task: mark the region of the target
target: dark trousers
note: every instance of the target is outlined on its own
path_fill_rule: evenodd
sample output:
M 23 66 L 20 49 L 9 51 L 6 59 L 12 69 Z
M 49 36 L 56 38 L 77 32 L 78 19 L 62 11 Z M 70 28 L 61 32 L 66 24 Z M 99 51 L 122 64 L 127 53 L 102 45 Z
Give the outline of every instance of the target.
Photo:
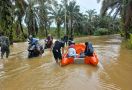
M 59 58 L 61 61 L 62 58 L 61 51 L 59 50 L 52 49 L 54 50 L 52 51 L 55 59 L 57 63 Z
M 9 47 L 1 47 L 1 57 L 2 59 L 5 53 L 6 53 L 6 58 L 8 58 L 10 52 Z

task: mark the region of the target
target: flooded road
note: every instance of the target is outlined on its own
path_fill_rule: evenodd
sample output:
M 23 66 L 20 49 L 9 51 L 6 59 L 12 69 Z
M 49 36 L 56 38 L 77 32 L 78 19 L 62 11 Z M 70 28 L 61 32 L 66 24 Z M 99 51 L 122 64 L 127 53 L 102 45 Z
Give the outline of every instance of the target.
M 77 38 L 76 41 L 79 42 L 91 41 L 93 43 L 95 50 L 97 53 L 99 59 L 99 63 L 97 67 L 91 65 L 79 64 L 74 64 L 68 65 L 64 67 L 61 67 L 55 63 L 53 56 L 50 50 L 46 50 L 43 56 L 38 57 L 36 58 L 28 59 L 27 56 L 27 43 L 17 43 L 12 46 L 11 49 L 12 52 L 10 57 L 7 59 L 1 60 L 0 58 L 0 90 L 132 90 L 132 85 L 131 87 L 132 79 L 132 51 L 125 48 L 121 40 L 121 37 L 117 35 L 111 35 L 113 36 L 94 37 L 90 36 L 90 37 Z

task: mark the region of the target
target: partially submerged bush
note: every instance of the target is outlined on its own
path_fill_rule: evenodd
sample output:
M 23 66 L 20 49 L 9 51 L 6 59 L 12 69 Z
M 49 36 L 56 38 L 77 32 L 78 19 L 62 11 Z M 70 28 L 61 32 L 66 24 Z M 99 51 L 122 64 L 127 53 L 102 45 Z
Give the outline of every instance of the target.
M 104 28 L 100 28 L 94 32 L 94 35 L 98 36 L 99 35 L 109 35 L 110 33 L 108 29 Z
M 132 34 L 130 34 L 130 39 L 127 40 L 127 48 L 132 49 Z

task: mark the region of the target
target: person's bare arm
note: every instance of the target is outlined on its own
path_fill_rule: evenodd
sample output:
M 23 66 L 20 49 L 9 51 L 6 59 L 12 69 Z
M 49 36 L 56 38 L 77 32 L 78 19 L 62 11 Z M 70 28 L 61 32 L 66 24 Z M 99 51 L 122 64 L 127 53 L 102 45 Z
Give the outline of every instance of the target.
M 64 47 L 62 47 L 62 56 L 64 53 Z

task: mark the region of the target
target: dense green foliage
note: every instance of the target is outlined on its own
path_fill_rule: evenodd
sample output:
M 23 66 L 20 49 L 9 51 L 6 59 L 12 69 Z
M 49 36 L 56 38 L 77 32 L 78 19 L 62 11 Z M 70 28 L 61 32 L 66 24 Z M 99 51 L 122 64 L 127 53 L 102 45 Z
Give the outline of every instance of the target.
M 126 40 L 127 38 L 127 45 L 128 47 L 132 47 L 132 38 L 130 34 L 132 33 L 132 23 L 131 25 L 132 21 L 132 0 L 103 0 L 102 5 L 101 12 L 101 16 L 105 16 L 113 14 L 111 13 L 114 12 L 113 17 L 115 20 L 116 16 L 120 16 L 121 17 L 120 24 L 121 36 L 125 37 Z M 109 10 L 111 10 L 108 14 L 107 11 Z M 97 0 L 100 1 L 102 0 Z
M 94 35 L 97 35 L 95 36 L 100 35 L 107 35 L 111 34 L 108 29 L 104 28 L 100 28 L 94 32 Z
M 38 37 L 46 37 L 50 32 L 55 38 L 60 38 L 66 34 L 69 36 L 75 35 L 73 36 L 93 35 L 102 35 L 115 34 L 120 32 L 120 31 L 124 33 L 125 36 L 128 36 L 128 33 L 130 33 L 131 29 L 127 29 L 131 27 L 130 20 L 131 22 L 131 13 L 127 14 L 126 12 L 129 11 L 131 12 L 131 0 L 103 0 L 101 12 L 101 14 L 96 14 L 98 13 L 94 10 L 88 10 L 84 13 L 80 13 L 80 7 L 76 2 L 75 0 L 61 0 L 63 1 L 59 2 L 56 0 L 1 0 L 0 3 L 0 31 L 2 31 L 8 36 L 9 36 L 11 41 L 23 41 L 31 34 Z M 114 16 L 110 16 L 112 11 L 114 10 L 115 9 L 117 10 L 114 15 Z M 106 12 L 110 7 L 111 11 L 108 15 Z M 121 18 L 117 17 L 119 18 L 114 17 L 119 14 Z M 54 24 L 54 27 L 50 25 Z M 123 6 L 126 5 L 126 7 Z M 122 8 L 122 9 L 119 8 L 123 7 Z

